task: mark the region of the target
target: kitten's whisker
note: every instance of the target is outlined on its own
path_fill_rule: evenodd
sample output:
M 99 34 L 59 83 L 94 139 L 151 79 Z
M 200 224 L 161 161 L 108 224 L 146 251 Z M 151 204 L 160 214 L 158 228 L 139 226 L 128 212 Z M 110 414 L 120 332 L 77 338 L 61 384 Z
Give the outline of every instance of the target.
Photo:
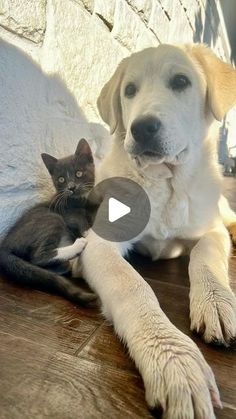
M 62 201 L 64 194 L 64 190 L 59 196 L 57 202 L 56 200 L 55 209 L 56 211 L 58 207 L 58 209 L 59 213 L 60 211 L 60 207 L 61 199 Z
M 65 204 L 65 198 L 66 196 L 65 191 L 60 198 L 58 205 L 58 208 L 60 213 L 63 214 L 64 206 L 65 208 L 64 202 Z
M 86 185 L 82 185 L 80 189 L 80 190 L 84 191 L 82 190 L 88 191 L 92 189 L 93 185 L 94 184 L 90 185 L 84 184 Z
M 64 213 L 65 209 L 66 211 L 67 204 L 68 194 L 65 194 L 64 197 L 62 204 L 62 207 L 64 208 L 62 208 Z
M 50 210 L 55 203 L 55 210 L 56 208 L 56 203 L 57 201 L 63 193 L 64 192 L 60 192 L 56 194 L 52 199 L 50 203 L 50 204 L 49 208 Z
M 86 184 L 93 185 L 95 183 L 91 181 L 89 182 L 83 183 Z
M 88 182 L 81 185 L 79 185 L 79 189 L 82 189 L 86 187 L 91 188 L 94 186 L 94 182 Z
M 50 206 L 56 201 L 59 195 L 58 193 L 52 197 L 50 204 Z

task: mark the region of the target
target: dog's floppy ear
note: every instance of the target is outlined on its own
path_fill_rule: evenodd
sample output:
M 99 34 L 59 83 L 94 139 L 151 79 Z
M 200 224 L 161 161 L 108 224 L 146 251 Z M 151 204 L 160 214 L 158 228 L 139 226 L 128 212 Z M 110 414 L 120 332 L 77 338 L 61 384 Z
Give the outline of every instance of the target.
M 231 65 L 224 62 L 220 59 L 204 44 L 197 44 L 192 46 L 192 50 L 191 51 L 193 55 L 197 60 L 201 66 L 205 74 L 207 83 L 207 97 L 209 105 L 214 116 L 219 121 L 221 121 L 225 115 L 236 103 L 236 70 Z
M 120 86 L 126 63 L 126 59 L 124 59 L 119 65 L 115 72 L 109 81 L 103 87 L 97 101 L 97 106 L 100 114 L 105 123 L 107 123 L 110 127 L 110 133 L 112 134 L 119 128 L 123 126 L 122 120 L 122 116 L 120 98 Z

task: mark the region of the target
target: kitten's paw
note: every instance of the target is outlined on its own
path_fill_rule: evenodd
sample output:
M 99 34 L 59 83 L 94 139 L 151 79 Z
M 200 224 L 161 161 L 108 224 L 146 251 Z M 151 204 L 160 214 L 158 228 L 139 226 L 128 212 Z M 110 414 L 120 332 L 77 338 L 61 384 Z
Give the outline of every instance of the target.
M 194 292 L 190 294 L 190 308 L 191 330 L 194 330 L 203 335 L 204 340 L 208 343 L 213 343 L 228 346 L 233 343 L 236 337 L 236 299 L 233 293 L 230 289 L 224 287 L 216 281 L 211 282 L 212 288 L 208 288 L 204 291 L 204 295 L 198 294 Z
M 68 299 L 74 303 L 87 306 L 88 305 L 92 307 L 97 307 L 98 305 L 98 300 L 97 295 L 92 292 L 87 292 L 77 287 L 71 287 L 71 288 L 68 293 Z
M 76 239 L 73 245 L 73 246 L 75 250 L 75 256 L 79 256 L 82 252 L 87 244 L 87 240 L 86 239 L 82 237 L 83 238 L 80 238 Z

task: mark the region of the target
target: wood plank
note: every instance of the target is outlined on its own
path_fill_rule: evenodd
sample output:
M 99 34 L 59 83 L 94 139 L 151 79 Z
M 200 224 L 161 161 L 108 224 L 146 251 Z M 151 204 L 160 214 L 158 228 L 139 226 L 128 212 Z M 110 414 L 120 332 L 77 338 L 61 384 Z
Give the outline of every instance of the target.
M 180 257 L 175 259 L 165 260 L 160 260 L 153 262 L 148 258 L 142 256 L 138 254 L 132 253 L 129 258 L 129 260 L 132 265 L 141 275 L 152 279 L 156 279 L 165 283 L 171 283 L 189 287 L 188 265 L 189 259 L 188 257 Z
M 46 294 L 38 291 L 19 288 L 0 280 L 0 330 L 13 336 L 22 338 L 28 341 L 34 341 L 53 349 L 72 354 L 76 351 L 78 347 L 92 335 L 98 326 L 103 322 L 103 318 L 98 309 L 81 308 L 59 297 Z
M 106 320 L 96 331 L 93 335 L 88 343 L 83 347 L 79 347 L 75 355 L 79 356 L 81 358 L 105 364 L 110 365 L 118 369 L 129 371 L 134 374 L 138 374 L 136 368 L 133 362 L 130 358 L 127 350 L 116 335 L 112 326 Z
M 1 344 L 0 351 L 0 366 L 1 370 L 0 393 L 1 419 L 30 419 L 34 418 L 77 419 L 86 419 L 110 417 L 119 419 L 125 417 L 130 418 L 151 418 L 146 406 L 144 398 L 144 391 L 141 379 L 137 373 L 133 374 L 128 371 L 117 369 L 104 363 L 90 361 L 59 352 L 51 353 L 49 349 L 31 342 L 0 333 Z
M 223 410 L 218 410 L 216 415 L 217 419 L 235 419 L 236 417 L 236 410 L 229 407 L 224 406 Z

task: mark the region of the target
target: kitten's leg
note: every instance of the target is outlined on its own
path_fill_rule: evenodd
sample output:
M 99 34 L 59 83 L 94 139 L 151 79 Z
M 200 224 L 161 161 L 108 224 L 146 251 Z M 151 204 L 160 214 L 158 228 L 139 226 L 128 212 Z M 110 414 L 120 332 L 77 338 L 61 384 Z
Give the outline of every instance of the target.
M 87 243 L 86 239 L 82 237 L 75 240 L 73 244 L 66 246 L 52 249 L 48 249 L 46 246 L 42 246 L 34 255 L 32 259 L 33 263 L 39 266 L 46 267 L 53 265 L 58 262 L 65 262 L 70 260 L 80 255 Z
M 81 261 L 79 257 L 77 257 L 73 259 L 68 263 L 70 263 L 71 273 L 72 278 L 81 278 L 83 276 L 82 273 L 82 268 Z
M 67 261 L 72 259 L 81 254 L 87 243 L 87 240 L 84 238 L 77 238 L 73 244 L 65 247 L 60 247 L 56 249 L 57 253 L 55 257 L 51 260 L 56 261 Z
M 48 264 L 46 266 L 47 269 L 52 271 L 59 275 L 67 276 L 68 275 L 70 276 L 72 273 L 72 268 L 70 262 L 71 261 L 60 262 L 62 261 L 55 261 Z

